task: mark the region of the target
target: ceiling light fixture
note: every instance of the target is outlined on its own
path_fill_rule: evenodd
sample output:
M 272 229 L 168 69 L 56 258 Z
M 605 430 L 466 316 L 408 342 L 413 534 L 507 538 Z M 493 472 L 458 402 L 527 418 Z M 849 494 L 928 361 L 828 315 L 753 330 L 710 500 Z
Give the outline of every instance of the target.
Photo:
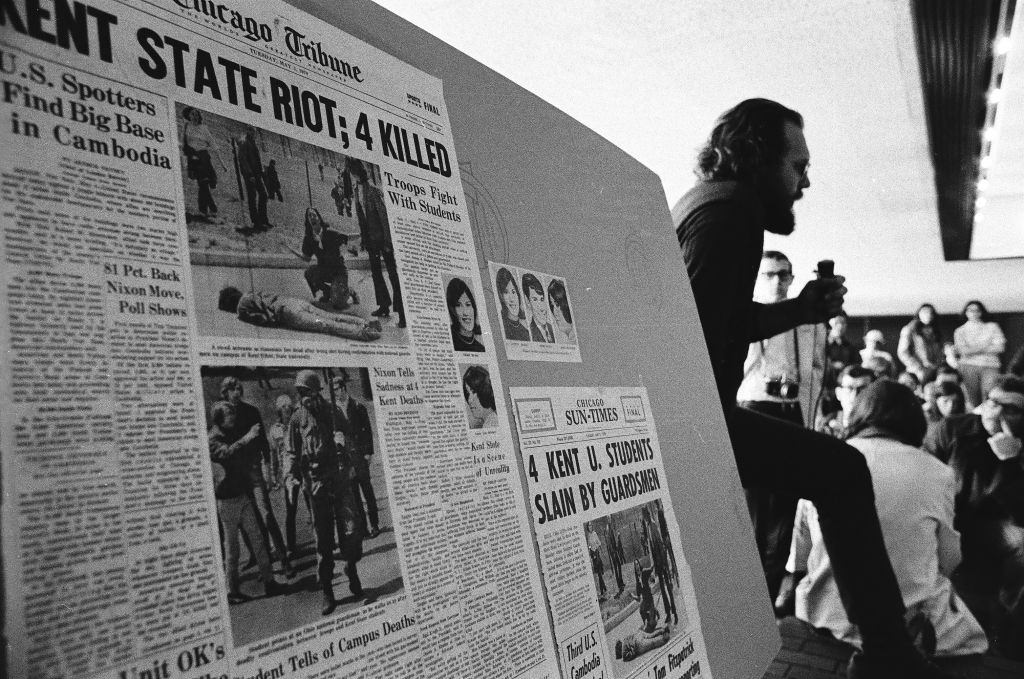
M 994 47 L 994 54 L 997 56 L 1001 56 L 1006 54 L 1010 51 L 1012 42 L 1008 36 L 1002 36 L 996 40 Z

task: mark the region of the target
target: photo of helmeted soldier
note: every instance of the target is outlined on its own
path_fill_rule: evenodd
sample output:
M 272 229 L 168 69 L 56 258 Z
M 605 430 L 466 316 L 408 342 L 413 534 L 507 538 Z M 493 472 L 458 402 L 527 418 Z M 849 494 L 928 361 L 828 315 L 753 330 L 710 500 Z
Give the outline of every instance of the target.
M 331 405 L 321 394 L 322 382 L 314 370 L 302 370 L 296 376 L 295 389 L 299 397 L 299 404 L 289 423 L 285 443 L 286 466 L 290 475 L 300 477 L 304 491 L 310 496 L 316 542 L 318 580 L 323 594 L 322 615 L 329 615 L 337 605 L 333 591 L 335 532 L 339 537 L 338 546 L 343 560 L 350 593 L 361 598 L 363 591 L 356 566 L 361 557 L 364 528 L 361 522 L 362 509 L 357 507 L 351 485 L 355 477 L 355 469 L 347 448 L 339 449 L 335 441 L 335 424 Z
M 231 408 L 231 418 L 217 415 L 223 426 L 210 426 L 211 461 L 234 471 L 233 482 L 217 489 L 218 508 L 224 508 L 220 529 L 231 604 L 229 611 L 235 645 L 243 645 L 316 623 L 323 616 L 353 616 L 369 604 L 405 594 L 385 470 L 387 453 L 376 429 L 377 413 L 369 370 L 364 366 L 302 368 L 267 366 L 205 366 L 201 368 L 204 397 L 211 419 L 216 404 Z M 281 547 L 261 526 L 254 485 L 258 471 L 272 516 L 284 518 L 284 534 Z M 270 571 L 270 553 L 284 558 L 281 567 Z M 371 548 L 364 551 L 364 540 L 373 539 Z M 278 595 L 274 598 L 263 597 L 264 591 Z

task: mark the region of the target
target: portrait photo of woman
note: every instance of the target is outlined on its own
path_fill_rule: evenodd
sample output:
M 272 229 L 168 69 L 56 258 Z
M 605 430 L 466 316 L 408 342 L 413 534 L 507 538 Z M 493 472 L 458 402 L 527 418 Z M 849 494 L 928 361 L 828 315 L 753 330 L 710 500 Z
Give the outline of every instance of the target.
M 501 306 L 502 323 L 506 340 L 530 341 L 530 331 L 524 323 L 526 317 L 519 288 L 514 276 L 503 266 L 497 273 L 495 281 Z
M 552 279 L 547 286 L 548 302 L 555 331 L 555 339 L 557 343 L 576 344 L 576 334 L 573 324 L 569 301 L 565 286 L 559 279 Z
M 460 278 L 454 278 L 447 284 L 446 295 L 446 301 L 451 324 L 451 328 L 453 348 L 457 351 L 474 352 L 485 352 L 485 347 L 480 340 L 481 332 L 476 301 L 471 289 L 467 283 Z
M 467 407 L 467 413 L 470 429 L 492 429 L 497 427 L 498 421 L 493 390 L 487 369 L 478 365 L 472 365 L 467 367 L 463 374 L 463 392 Z

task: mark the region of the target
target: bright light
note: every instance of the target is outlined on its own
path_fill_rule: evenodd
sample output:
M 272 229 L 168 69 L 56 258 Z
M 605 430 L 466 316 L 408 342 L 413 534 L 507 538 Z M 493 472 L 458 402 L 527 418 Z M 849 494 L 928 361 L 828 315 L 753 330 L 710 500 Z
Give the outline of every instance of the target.
M 980 210 L 987 202 L 986 198 L 982 194 L 976 198 L 976 208 Z
M 992 163 L 992 157 L 993 156 L 989 155 L 982 158 L 980 162 L 980 168 L 985 169 L 991 167 Z
M 984 215 L 980 212 L 975 214 L 974 219 L 975 224 L 976 223 L 985 221 L 984 220 Z
M 989 181 L 986 179 L 980 179 L 977 185 L 978 192 L 982 192 L 986 191 L 989 185 Z
M 990 142 L 994 140 L 996 136 L 996 132 L 994 127 L 987 127 L 983 132 L 983 140 Z
M 1001 56 L 1007 54 L 1011 48 L 1011 41 L 1008 36 L 1004 36 L 995 41 L 994 52 L 996 56 Z
M 999 102 L 1001 98 L 1002 94 L 1002 90 L 999 88 L 993 90 L 988 93 L 987 100 L 989 104 L 995 104 Z

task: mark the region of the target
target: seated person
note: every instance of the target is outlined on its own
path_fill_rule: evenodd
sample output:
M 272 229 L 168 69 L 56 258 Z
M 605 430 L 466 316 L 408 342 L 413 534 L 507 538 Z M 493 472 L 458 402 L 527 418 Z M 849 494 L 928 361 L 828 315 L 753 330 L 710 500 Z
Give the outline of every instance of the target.
M 936 408 L 939 414 L 943 418 L 953 415 L 960 415 L 966 412 L 964 392 L 960 386 L 954 382 L 949 381 L 935 382 L 935 396 Z
M 881 349 L 885 341 L 883 333 L 877 329 L 871 329 L 863 336 L 865 348 L 860 351 L 861 363 L 865 362 L 876 356 L 883 358 L 891 364 L 895 362 L 891 353 Z
M 257 291 L 243 293 L 235 287 L 227 286 L 220 291 L 218 305 L 219 310 L 237 314 L 240 320 L 254 325 L 268 327 L 282 327 L 300 331 L 328 334 L 361 341 L 377 340 L 381 335 L 380 321 L 367 321 L 355 315 L 323 310 L 304 300 Z
M 915 373 L 908 371 L 903 371 L 897 375 L 896 381 L 911 389 L 920 400 L 922 397 L 922 386 L 919 378 Z
M 989 392 L 978 413 L 952 415 L 932 425 L 924 441 L 924 449 L 950 466 L 956 481 L 955 509 L 956 527 L 962 535 L 963 562 L 955 575 L 958 589 L 982 624 L 998 638 L 1024 638 L 1024 463 L 1021 456 L 1024 434 L 1024 379 L 1004 374 Z M 1024 658 L 1024 643 L 1007 644 L 998 650 L 1011 657 Z
M 854 401 L 859 394 L 876 379 L 875 374 L 869 369 L 859 365 L 850 365 L 842 370 L 838 378 L 838 384 L 835 389 L 835 399 L 840 408 L 832 413 L 824 414 L 816 427 L 817 431 L 831 435 L 841 439 L 845 439 L 850 414 Z
M 934 629 L 937 656 L 980 654 L 989 647 L 983 629 L 954 591 L 949 577 L 961 560 L 959 535 L 953 527 L 953 500 L 955 485 L 953 471 L 919 449 L 927 425 L 919 401 L 910 389 L 889 379 L 873 382 L 855 399 L 849 418 L 847 443 L 863 452 L 871 474 L 877 510 L 886 548 L 901 590 L 909 618 L 923 614 Z M 823 541 L 814 505 L 804 499 L 800 501 L 787 571 L 791 574 L 807 572 L 796 588 L 795 615 L 817 628 L 828 629 L 837 639 L 859 647 L 862 642 L 857 627 L 848 620 L 836 586 L 829 556 Z M 792 590 L 792 576 L 784 583 L 784 594 Z
M 875 373 L 876 377 L 881 378 L 893 378 L 896 374 L 894 363 L 879 355 L 875 355 L 863 361 L 861 365 Z

